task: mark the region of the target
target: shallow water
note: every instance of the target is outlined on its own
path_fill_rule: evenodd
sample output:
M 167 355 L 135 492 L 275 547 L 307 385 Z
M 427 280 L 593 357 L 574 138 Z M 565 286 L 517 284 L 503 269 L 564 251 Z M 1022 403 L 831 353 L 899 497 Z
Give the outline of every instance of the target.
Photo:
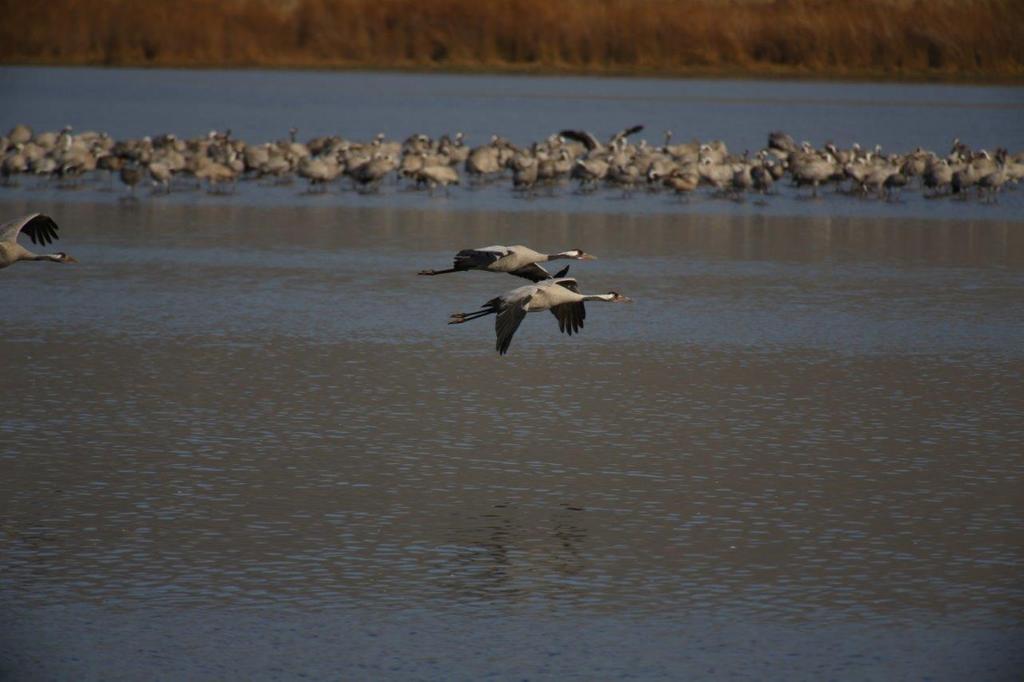
M 1 398 L 4 603 L 11 620 L 4 666 L 45 676 L 194 676 L 350 673 L 370 677 L 559 677 L 580 669 L 597 676 L 675 677 L 681 672 L 749 676 L 1004 678 L 1020 667 L 1022 541 L 1024 246 L 1015 224 L 774 220 L 604 216 L 400 211 L 111 206 L 73 203 L 46 207 L 66 227 L 62 243 L 82 261 L 78 266 L 20 264 L 5 271 L 4 392 Z M 500 243 L 515 235 L 536 245 L 583 244 L 601 260 L 572 265 L 589 290 L 620 289 L 638 300 L 633 306 L 592 305 L 583 335 L 563 338 L 547 314 L 527 318 L 506 358 L 496 356 L 489 322 L 447 327 L 447 312 L 474 307 L 513 282 L 476 272 L 425 280 L 412 273 L 445 263 L 454 245 Z M 181 657 L 194 644 L 205 654 Z
M 105 131 L 118 138 L 171 132 L 187 137 L 230 128 L 236 136 L 249 140 L 284 139 L 290 126 L 299 128 L 301 138 L 333 134 L 365 140 L 380 132 L 399 140 L 420 131 L 434 136 L 463 130 L 471 144 L 481 144 L 494 132 L 525 145 L 565 128 L 583 128 L 607 135 L 638 122 L 647 125 L 646 138 L 660 145 L 664 130 L 673 130 L 675 141 L 721 139 L 738 151 L 763 147 L 770 131 L 780 129 L 819 145 L 830 139 L 840 146 L 881 144 L 886 150 L 910 150 L 919 145 L 945 151 L 955 136 L 978 148 L 1024 148 L 1024 87 L 994 86 L 676 79 L 403 74 L 397 73 L 4 67 L 0 69 L 0 90 L 13 94 L 0 112 L 0 129 L 25 121 L 39 129 L 59 129 L 65 125 Z
M 0 112 L 0 132 L 25 122 L 38 131 L 73 126 L 76 131 L 104 131 L 118 139 L 171 133 L 190 138 L 230 129 L 234 137 L 257 143 L 285 138 L 294 125 L 301 141 L 325 134 L 366 141 L 381 132 L 398 141 L 421 131 L 435 137 L 464 131 L 468 145 L 481 145 L 496 133 L 524 146 L 567 128 L 589 130 L 604 138 L 637 122 L 647 127 L 633 139 L 661 145 L 666 131 L 674 131 L 673 142 L 721 139 L 734 154 L 764 148 L 770 131 L 781 130 L 819 146 L 831 141 L 844 148 L 856 142 L 869 149 L 881 144 L 883 154 L 909 152 L 919 146 L 945 155 L 956 137 L 976 149 L 1024 151 L 1024 88 L 1008 86 L 559 77 L 510 77 L 380 73 L 1 67 L 0 92 L 7 96 Z M 1017 220 L 1024 212 L 1024 191 L 1003 191 L 997 203 L 925 198 L 915 182 L 890 202 L 826 192 L 818 200 L 778 182 L 775 195 L 736 201 L 715 199 L 702 192 L 683 204 L 674 197 L 640 191 L 626 198 L 616 189 L 581 195 L 568 184 L 524 196 L 511 191 L 508 178 L 488 186 L 470 186 L 465 177 L 463 186 L 432 195 L 389 183 L 372 195 L 358 194 L 339 181 L 324 195 L 309 193 L 304 182 L 280 186 L 254 181 L 238 182 L 233 195 L 213 196 L 197 191 L 177 191 L 168 196 L 152 196 L 141 186 L 138 191 L 144 202 L 181 205 L 248 205 L 498 211 L 613 213 L 627 215 L 659 213 L 706 215 L 929 218 L 952 220 Z M 0 198 L 38 203 L 115 203 L 125 198 L 102 176 L 68 189 L 27 177 L 17 188 L 0 187 Z
M 716 205 L 647 212 L 628 202 L 513 202 L 499 209 L 461 200 L 258 201 L 187 194 L 129 205 L 91 193 L 0 192 L 0 216 L 45 210 L 63 226 L 59 246 L 82 261 L 77 265 L 19 264 L 0 273 L 5 302 L 0 342 L 0 676 L 16 679 L 481 679 L 1017 679 L 1024 666 L 1024 499 L 1024 223 L 1006 209 L 918 212 L 883 203 L 871 213 Z M 444 266 L 458 248 L 516 241 L 549 251 L 581 246 L 600 260 L 571 264 L 585 291 L 621 290 L 634 305 L 592 304 L 581 336 L 562 337 L 550 315 L 528 315 L 505 358 L 497 356 L 489 320 L 448 327 L 448 313 L 470 309 L 519 282 L 478 272 L 419 279 L 416 270 Z M 859 97 L 860 85 L 827 96 Z

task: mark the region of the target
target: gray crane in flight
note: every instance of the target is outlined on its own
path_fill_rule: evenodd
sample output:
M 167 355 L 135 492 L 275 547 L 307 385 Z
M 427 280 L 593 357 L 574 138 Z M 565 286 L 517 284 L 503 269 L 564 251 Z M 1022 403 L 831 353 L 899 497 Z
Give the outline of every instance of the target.
M 18 243 L 18 236 L 23 233 L 28 235 L 33 244 L 48 245 L 58 238 L 58 226 L 50 216 L 36 213 L 27 215 L 0 225 L 0 270 L 19 261 L 47 261 L 63 263 L 76 263 L 76 259 L 63 252 L 51 254 L 35 254 Z
M 459 324 L 490 315 L 495 314 L 496 350 L 502 355 L 507 354 L 513 336 L 527 313 L 550 310 L 558 322 L 560 331 L 570 335 L 577 333 L 582 329 L 586 315 L 585 301 L 599 301 L 621 303 L 632 302 L 630 298 L 613 291 L 606 294 L 582 294 L 574 278 L 562 277 L 548 279 L 513 289 L 483 304 L 480 310 L 470 313 L 453 313 L 448 324 Z
M 417 274 L 430 276 L 472 270 L 482 270 L 492 272 L 507 273 L 538 282 L 551 278 L 551 275 L 538 263 L 561 259 L 586 260 L 593 260 L 597 258 L 577 248 L 553 254 L 545 254 L 521 245 L 504 246 L 500 244 L 473 249 L 460 250 L 455 256 L 452 268 L 440 270 L 423 270 Z M 569 268 L 564 268 L 556 276 L 564 276 Z

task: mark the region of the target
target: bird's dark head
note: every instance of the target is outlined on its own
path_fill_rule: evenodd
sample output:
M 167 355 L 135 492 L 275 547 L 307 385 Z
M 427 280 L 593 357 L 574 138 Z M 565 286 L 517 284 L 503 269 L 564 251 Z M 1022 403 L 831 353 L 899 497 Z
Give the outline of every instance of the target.
M 634 300 L 615 291 L 610 291 L 608 294 L 610 302 L 623 303 L 632 303 Z
M 579 260 L 595 260 L 598 258 L 591 254 L 585 252 L 581 249 L 573 249 L 568 252 L 571 258 Z
M 77 259 L 64 252 L 60 252 L 56 254 L 57 258 L 57 262 L 66 263 L 78 263 Z

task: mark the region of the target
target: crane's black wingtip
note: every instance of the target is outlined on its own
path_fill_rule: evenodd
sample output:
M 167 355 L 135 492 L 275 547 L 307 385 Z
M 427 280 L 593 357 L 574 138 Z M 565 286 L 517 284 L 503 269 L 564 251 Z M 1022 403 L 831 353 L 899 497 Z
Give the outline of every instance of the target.
M 21 228 L 21 232 L 28 235 L 33 244 L 38 244 L 47 245 L 59 238 L 58 233 L 59 227 L 49 215 L 38 213 L 30 216 L 26 219 Z

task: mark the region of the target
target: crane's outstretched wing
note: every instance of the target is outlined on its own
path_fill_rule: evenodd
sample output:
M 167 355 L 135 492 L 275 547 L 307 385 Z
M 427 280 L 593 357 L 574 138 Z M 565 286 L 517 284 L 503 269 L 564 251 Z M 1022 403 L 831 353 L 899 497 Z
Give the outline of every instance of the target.
M 584 302 L 566 303 L 552 307 L 551 311 L 558 321 L 560 331 L 571 336 L 574 332 L 577 333 L 584 327 L 584 320 L 586 315 Z
M 49 244 L 59 238 L 57 233 L 59 228 L 53 219 L 47 215 L 41 214 L 31 214 L 3 224 L 0 228 L 0 241 L 15 241 L 19 233 L 23 232 L 28 235 L 34 244 Z
M 454 258 L 454 267 L 458 270 L 463 270 L 485 268 L 509 253 L 508 248 L 503 246 L 491 246 L 478 249 L 467 249 L 459 251 Z
M 558 321 L 560 331 L 569 335 L 582 329 L 586 313 L 583 301 L 578 301 L 553 306 L 550 310 Z M 580 293 L 576 278 L 557 278 L 556 284 L 575 293 Z
M 555 283 L 575 293 L 580 293 L 578 286 L 577 280 L 574 278 L 570 278 L 566 277 L 562 278 L 555 278 L 559 280 Z
M 496 317 L 495 326 L 497 339 L 496 344 L 497 351 L 502 355 L 506 354 L 511 343 L 512 338 L 527 313 L 527 306 L 532 298 L 531 295 L 515 301 L 512 305 L 501 310 Z
M 563 130 L 558 134 L 563 137 L 580 142 L 590 151 L 601 146 L 595 137 L 590 133 L 585 131 Z
M 522 267 L 509 273 L 510 274 L 528 279 L 533 282 L 539 282 L 551 278 L 551 276 L 544 268 L 537 264 L 533 263 Z
M 555 279 L 565 278 L 569 271 L 571 265 L 565 265 L 562 269 L 555 273 L 553 277 Z
M 614 142 L 618 140 L 629 136 L 636 133 L 640 132 L 644 129 L 644 125 L 636 125 L 617 132 L 611 139 L 611 141 Z

